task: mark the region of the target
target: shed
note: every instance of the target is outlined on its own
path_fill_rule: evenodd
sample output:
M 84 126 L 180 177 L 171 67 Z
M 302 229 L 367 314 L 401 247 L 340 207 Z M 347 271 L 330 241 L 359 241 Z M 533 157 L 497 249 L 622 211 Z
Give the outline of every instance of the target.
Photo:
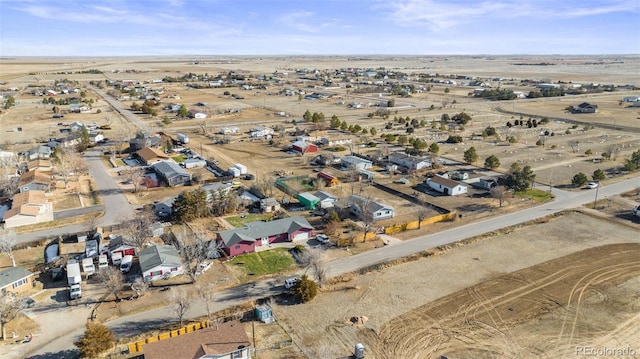
M 268 306 L 266 305 L 262 305 L 255 308 L 255 312 L 257 319 L 265 323 L 270 323 L 274 321 L 272 309 Z
M 298 193 L 298 201 L 306 207 L 306 208 L 311 209 L 315 209 L 318 205 L 320 203 L 320 199 L 312 194 L 308 192 Z

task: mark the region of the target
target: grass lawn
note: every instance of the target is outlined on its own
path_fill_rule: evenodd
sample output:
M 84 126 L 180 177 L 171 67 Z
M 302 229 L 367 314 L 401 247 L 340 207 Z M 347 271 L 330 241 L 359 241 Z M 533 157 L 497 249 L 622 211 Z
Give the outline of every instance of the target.
M 270 220 L 274 214 L 266 213 L 264 214 L 246 214 L 244 219 L 239 216 L 228 217 L 224 219 L 233 226 L 237 228 L 242 226 L 246 223 L 257 221 Z
M 294 260 L 287 248 L 275 248 L 270 250 L 247 254 L 239 256 L 228 262 L 227 265 L 232 265 L 241 270 L 244 274 L 244 278 L 240 278 L 240 280 L 246 279 L 248 277 L 253 277 L 277 273 L 287 270 L 294 265 Z
M 172 158 L 175 162 L 180 163 L 184 162 L 187 158 L 187 155 L 183 154 L 181 154 Z
M 539 202 L 544 202 L 549 201 L 552 197 L 551 193 L 548 192 L 543 190 L 537 189 L 528 189 L 525 193 L 520 192 L 516 193 L 517 196 L 525 198 L 531 198 Z

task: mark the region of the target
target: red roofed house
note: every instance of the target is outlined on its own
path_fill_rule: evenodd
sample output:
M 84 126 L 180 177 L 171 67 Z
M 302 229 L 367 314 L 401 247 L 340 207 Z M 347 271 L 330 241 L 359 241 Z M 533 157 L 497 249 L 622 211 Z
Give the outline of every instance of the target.
M 292 144 L 292 150 L 300 153 L 301 154 L 310 153 L 314 153 L 318 152 L 318 147 L 314 144 L 303 141 L 297 141 Z
M 328 173 L 324 172 L 318 172 L 317 177 L 322 179 L 325 180 L 327 186 L 331 187 L 336 185 L 340 183 L 339 182 L 338 178 Z
M 145 359 L 251 359 L 251 344 L 242 324 L 237 321 L 231 321 L 225 323 L 214 325 L 208 328 L 195 331 L 185 334 L 154 342 L 145 344 L 143 350 Z

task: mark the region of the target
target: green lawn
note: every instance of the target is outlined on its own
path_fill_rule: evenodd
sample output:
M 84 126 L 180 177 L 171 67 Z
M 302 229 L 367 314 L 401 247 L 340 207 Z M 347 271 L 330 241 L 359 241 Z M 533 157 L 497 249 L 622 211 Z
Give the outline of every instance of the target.
M 539 202 L 543 202 L 548 201 L 552 198 L 552 194 L 547 191 L 542 190 L 538 189 L 528 189 L 525 193 L 520 192 L 516 193 L 517 196 L 525 198 L 531 198 Z
M 271 274 L 277 273 L 285 271 L 294 265 L 294 260 L 287 248 L 275 248 L 270 250 L 247 254 L 235 257 L 235 258 L 227 263 L 227 265 L 231 265 L 242 270 L 244 273 L 244 278 L 240 278 L 240 280 Z
M 180 154 L 180 155 L 171 158 L 175 161 L 175 162 L 180 163 L 184 162 L 187 158 L 188 157 L 184 154 Z
M 243 218 L 239 216 L 228 217 L 224 219 L 233 226 L 237 228 L 242 226 L 246 223 L 257 221 L 270 220 L 274 214 L 266 213 L 264 214 L 249 214 L 243 215 L 247 217 Z

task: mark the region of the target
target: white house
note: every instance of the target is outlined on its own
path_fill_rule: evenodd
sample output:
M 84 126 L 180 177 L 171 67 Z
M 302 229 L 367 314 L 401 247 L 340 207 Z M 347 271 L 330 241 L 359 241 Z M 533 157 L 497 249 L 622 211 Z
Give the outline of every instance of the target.
M 372 168 L 374 162 L 359 157 L 353 156 L 349 155 L 351 156 L 346 156 L 341 159 L 341 163 L 343 168 L 350 168 L 354 167 L 359 170 L 364 170 Z
M 443 194 L 453 196 L 467 193 L 467 186 L 459 182 L 446 178 L 438 176 L 434 176 L 434 177 L 427 179 L 427 185 L 431 188 Z
M 172 245 L 156 245 L 144 249 L 139 254 L 139 262 L 143 278 L 146 281 L 151 281 L 159 279 L 166 279 L 183 273 L 183 264 L 178 252 Z
M 324 191 L 318 191 L 314 193 L 315 198 L 316 197 L 320 200 L 319 205 L 319 207 L 324 209 L 326 208 L 330 208 L 334 207 L 335 202 L 339 199 L 336 197 Z
M 222 134 L 238 134 L 239 132 L 239 128 L 237 127 L 221 127 L 219 133 Z
M 354 195 L 348 197 L 347 202 L 349 204 L 350 212 L 354 215 L 359 218 L 369 215 L 373 221 L 381 220 L 391 218 L 394 216 L 394 211 L 393 207 L 369 199 Z
M 250 137 L 266 137 L 271 136 L 275 133 L 274 129 L 268 127 L 262 126 L 256 126 L 251 129 L 250 133 Z
M 418 157 L 409 155 L 402 152 L 395 152 L 390 154 L 389 155 L 389 162 L 405 167 L 411 170 L 419 170 L 431 167 L 431 162 L 430 158 L 424 157 Z

